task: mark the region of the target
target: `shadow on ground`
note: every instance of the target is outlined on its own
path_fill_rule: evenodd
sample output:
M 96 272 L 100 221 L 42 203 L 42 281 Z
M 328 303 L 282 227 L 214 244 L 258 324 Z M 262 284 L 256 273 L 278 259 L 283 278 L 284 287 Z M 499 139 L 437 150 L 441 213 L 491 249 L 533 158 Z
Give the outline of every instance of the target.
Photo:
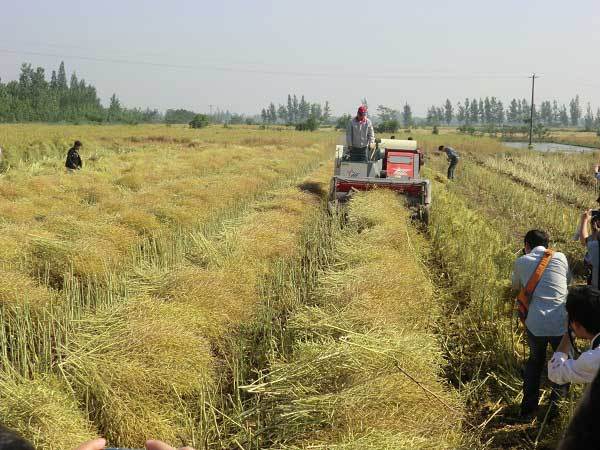
M 319 197 L 323 197 L 325 193 L 322 183 L 310 181 L 309 181 L 299 184 L 298 187 L 299 189 Z

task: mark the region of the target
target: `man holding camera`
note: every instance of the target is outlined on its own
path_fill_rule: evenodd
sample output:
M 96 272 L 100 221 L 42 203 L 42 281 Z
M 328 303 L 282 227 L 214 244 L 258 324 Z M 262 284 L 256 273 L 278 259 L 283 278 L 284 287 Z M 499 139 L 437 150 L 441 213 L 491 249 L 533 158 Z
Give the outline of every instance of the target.
M 529 230 L 524 237 L 524 255 L 515 261 L 512 279 L 513 288 L 518 290 L 531 288 L 531 277 L 536 277 L 537 281 L 529 293 L 528 302 L 521 317 L 524 322 L 529 350 L 529 357 L 523 372 L 523 399 L 521 405 L 521 417 L 530 419 L 538 410 L 540 379 L 545 364 L 547 347 L 549 343 L 553 350 L 557 349 L 562 337 L 567 332 L 567 316 L 565 305 L 570 274 L 567 260 L 564 254 L 548 249 L 549 236 L 546 232 L 539 230 Z M 568 386 L 552 385 L 551 405 L 567 393 Z
M 578 286 L 571 289 L 567 297 L 566 306 L 569 324 L 576 337 L 590 341 L 591 345 L 590 350 L 584 352 L 576 359 L 570 359 L 569 355 L 572 351 L 572 341 L 568 333 L 565 334 L 548 365 L 548 376 L 550 380 L 558 384 L 575 383 L 591 383 L 596 375 L 600 366 L 600 291 L 590 286 Z
M 592 269 L 588 279 L 588 284 L 597 289 L 599 285 L 600 263 L 600 249 L 598 240 L 600 237 L 600 210 L 593 210 L 591 209 L 584 212 L 582 215 L 578 232 L 580 242 L 586 247 L 587 251 L 584 260 L 585 264 Z

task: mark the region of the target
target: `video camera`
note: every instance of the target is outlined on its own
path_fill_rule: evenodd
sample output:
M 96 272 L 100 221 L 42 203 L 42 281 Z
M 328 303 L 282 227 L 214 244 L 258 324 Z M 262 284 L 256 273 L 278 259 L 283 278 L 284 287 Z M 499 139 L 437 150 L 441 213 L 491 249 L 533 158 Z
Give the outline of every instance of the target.
M 591 220 L 593 221 L 600 220 L 600 209 L 595 209 L 591 210 Z

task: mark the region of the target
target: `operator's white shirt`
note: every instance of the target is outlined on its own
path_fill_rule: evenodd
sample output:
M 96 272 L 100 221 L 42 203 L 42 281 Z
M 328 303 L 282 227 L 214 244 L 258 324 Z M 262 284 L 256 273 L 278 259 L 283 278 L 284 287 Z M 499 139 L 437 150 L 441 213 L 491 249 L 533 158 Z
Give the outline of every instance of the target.
M 570 359 L 567 354 L 560 352 L 555 352 L 552 358 L 548 363 L 548 378 L 556 384 L 577 383 L 591 383 L 594 379 L 600 366 L 600 345 L 582 353 L 578 359 Z M 599 333 L 592 342 L 598 342 Z

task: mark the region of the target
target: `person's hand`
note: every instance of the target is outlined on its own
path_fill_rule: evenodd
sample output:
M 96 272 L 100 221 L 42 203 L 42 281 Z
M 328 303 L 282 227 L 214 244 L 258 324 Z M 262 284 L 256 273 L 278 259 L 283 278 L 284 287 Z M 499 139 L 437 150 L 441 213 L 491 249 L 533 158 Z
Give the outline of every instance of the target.
M 83 443 L 75 450 L 101 450 L 105 448 L 106 444 L 106 440 L 102 438 L 99 438 Z
M 594 172 L 597 173 L 600 171 L 600 165 L 598 164 L 597 163 L 594 167 Z
M 148 440 L 145 445 L 147 450 L 176 450 L 176 449 L 161 441 L 153 440 Z M 181 450 L 195 450 L 191 447 L 186 447 L 188 446 L 178 449 Z
M 565 354 L 569 354 L 572 347 L 571 344 L 571 340 L 569 336 L 569 331 L 568 331 L 563 335 L 558 347 L 557 346 L 556 352 L 560 352 Z
M 588 209 L 582 213 L 582 219 L 587 221 L 591 220 L 592 214 L 592 209 Z
M 375 148 L 375 144 L 374 143 L 370 143 L 369 145 L 369 149 L 372 150 Z

